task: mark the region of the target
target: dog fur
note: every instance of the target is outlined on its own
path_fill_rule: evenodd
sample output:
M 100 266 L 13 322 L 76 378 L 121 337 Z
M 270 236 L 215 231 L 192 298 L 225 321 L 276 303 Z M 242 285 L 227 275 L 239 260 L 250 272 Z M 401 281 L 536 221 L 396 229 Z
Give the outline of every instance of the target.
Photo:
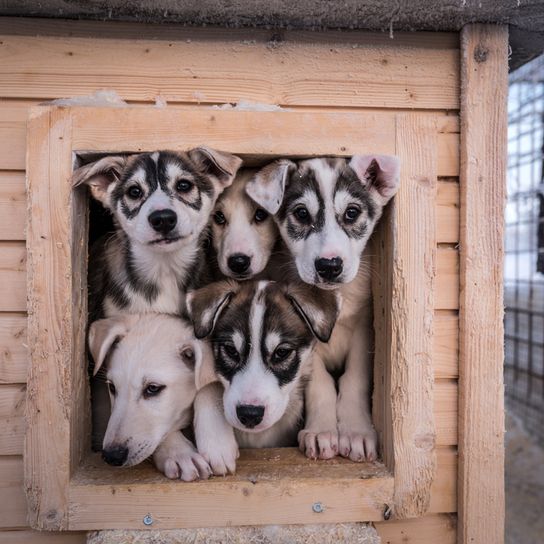
M 264 281 L 252 281 L 239 284 L 229 281 L 211 284 L 188 295 L 188 306 L 197 338 L 210 337 L 214 354 L 215 370 L 221 384 L 211 384 L 197 395 L 195 402 L 195 435 L 199 452 L 209 461 L 215 475 L 234 471 L 238 447 L 275 447 L 293 445 L 302 422 L 303 410 L 303 387 L 310 371 L 310 355 L 317 340 L 328 341 L 339 311 L 338 297 L 333 293 L 321 293 L 316 289 L 302 284 L 290 285 Z
M 95 372 L 102 367 L 106 367 L 112 410 L 103 444 L 103 456 L 106 461 L 116 466 L 134 466 L 153 454 L 156 467 L 169 478 L 180 478 L 187 481 L 208 477 L 211 473 L 208 463 L 198 454 L 193 445 L 179 430 L 190 426 L 192 419 L 192 407 L 197 388 L 214 379 L 212 354 L 208 345 L 196 339 L 189 324 L 173 316 L 153 314 L 137 315 L 126 314 L 96 321 L 91 325 L 89 333 L 89 347 L 96 363 Z
M 370 410 L 371 354 L 373 350 L 372 321 L 368 240 L 387 203 L 396 192 L 399 181 L 399 163 L 397 157 L 360 155 L 349 160 L 337 158 L 310 159 L 298 162 L 279 161 L 258 172 L 246 187 L 249 196 L 274 216 L 282 238 L 293 257 L 294 266 L 301 280 L 324 290 L 339 290 L 344 303 L 329 343 L 317 345 L 313 359 L 313 373 L 306 389 L 306 427 L 299 434 L 299 446 L 309 457 L 329 458 L 338 453 L 355 461 L 372 460 L 377 457 L 377 438 L 372 422 Z M 338 381 L 338 393 L 335 381 L 330 372 L 344 371 Z

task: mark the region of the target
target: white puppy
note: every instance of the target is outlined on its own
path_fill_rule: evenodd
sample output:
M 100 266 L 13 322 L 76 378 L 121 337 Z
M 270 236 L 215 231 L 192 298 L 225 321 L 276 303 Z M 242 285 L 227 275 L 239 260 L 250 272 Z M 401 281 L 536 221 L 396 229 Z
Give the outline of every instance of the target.
M 208 477 L 211 473 L 209 465 L 196 451 L 193 444 L 179 431 L 191 425 L 192 408 L 197 388 L 214 379 L 212 354 L 208 346 L 195 338 L 192 329 L 180 318 L 160 314 L 131 315 L 127 314 L 99 320 L 91 325 L 89 333 L 89 347 L 96 364 L 95 371 L 105 364 L 112 409 L 103 444 L 103 458 L 109 465 L 126 467 L 138 464 L 151 455 L 158 469 L 170 478 L 179 478 L 186 481 Z

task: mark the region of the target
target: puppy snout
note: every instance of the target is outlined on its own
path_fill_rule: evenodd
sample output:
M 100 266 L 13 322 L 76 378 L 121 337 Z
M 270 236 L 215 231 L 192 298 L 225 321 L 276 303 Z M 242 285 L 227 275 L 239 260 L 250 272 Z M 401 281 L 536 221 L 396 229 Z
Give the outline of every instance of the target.
M 265 410 L 265 406 L 255 405 L 238 405 L 236 408 L 236 413 L 239 420 L 244 426 L 251 429 L 257 426 L 262 420 L 264 416 Z
M 227 262 L 229 269 L 233 272 L 237 274 L 241 274 L 246 273 L 249 268 L 252 259 L 248 256 L 240 253 L 241 254 L 234 254 L 229 257 Z
M 128 458 L 128 448 L 122 446 L 118 446 L 102 450 L 102 457 L 104 461 L 110 465 L 115 466 L 122 466 Z
M 176 213 L 172 210 L 168 209 L 163 209 L 152 212 L 148 217 L 148 220 L 152 228 L 159 233 L 166 234 L 173 230 L 177 223 L 177 217 Z
M 315 260 L 315 268 L 318 274 L 322 279 L 330 281 L 335 279 L 342 273 L 343 269 L 343 260 L 339 257 L 335 257 L 330 259 L 324 258 L 319 258 Z

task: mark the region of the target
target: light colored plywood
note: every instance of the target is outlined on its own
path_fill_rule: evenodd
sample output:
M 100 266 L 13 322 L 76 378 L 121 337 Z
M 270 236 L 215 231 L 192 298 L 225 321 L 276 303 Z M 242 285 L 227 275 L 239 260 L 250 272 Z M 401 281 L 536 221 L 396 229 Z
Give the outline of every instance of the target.
M 26 209 L 25 182 L 24 173 L 20 172 L 0 172 L 0 240 L 25 240 L 25 235 Z
M 9 455 L 23 455 L 23 445 L 26 426 L 25 420 L 23 416 L 14 416 L 10 417 L 0 417 L 0 456 Z
M 459 320 L 457 314 L 446 311 L 439 311 L 435 313 L 433 346 L 433 366 L 435 378 L 457 378 L 459 369 L 458 367 L 459 349 Z
M 460 361 L 459 378 L 460 392 L 459 427 L 459 543 L 483 544 L 490 542 L 501 544 L 504 539 L 504 500 L 503 307 L 503 231 L 507 151 L 508 30 L 506 26 L 486 25 L 468 25 L 462 29 L 462 114 L 461 137 L 461 237 Z
M 447 514 L 437 514 L 409 520 L 391 520 L 387 522 L 378 522 L 374 524 L 383 544 L 455 544 L 457 531 L 456 526 L 456 516 Z
M 437 467 L 436 476 L 433 481 L 431 489 L 431 499 L 429 513 L 452 513 L 457 511 L 457 471 L 458 465 L 457 452 L 456 448 L 442 447 L 436 448 Z
M 0 544 L 86 544 L 86 534 L 81 532 L 69 533 L 58 533 L 42 532 L 30 530 L 20 530 L 16 531 L 10 531 L 0 532 Z
M 282 41 L 273 43 L 263 40 L 206 39 L 207 32 L 203 31 L 199 38 L 178 41 L 94 39 L 90 38 L 3 36 L 0 52 L 0 95 L 15 98 L 53 98 L 66 95 L 68 88 L 71 95 L 85 95 L 102 88 L 115 89 L 124 99 L 153 101 L 158 94 L 170 102 L 221 103 L 248 100 L 285 106 L 300 105 L 331 105 L 337 107 L 371 107 L 457 109 L 459 104 L 458 50 L 409 47 L 398 47 L 396 43 L 384 41 L 380 44 L 356 44 L 345 38 L 321 43 L 316 39 L 312 42 L 297 40 L 297 33 L 286 33 Z
M 28 116 L 29 106 L 33 102 L 23 101 L 10 101 L 0 100 L 0 169 L 7 170 L 23 170 L 25 167 L 26 145 L 26 120 Z
M 438 310 L 455 310 L 459 308 L 459 250 L 452 248 L 441 248 L 437 251 L 436 268 L 436 287 L 435 308 Z
M 9 312 L 19 312 L 26 311 L 26 251 L 24 243 L 12 242 L 0 242 L 0 311 Z
M 12 385 L 0 385 L 0 417 L 4 418 L 22 416 L 24 415 L 26 392 L 26 384 L 14 384 Z
M 454 133 L 449 133 L 445 134 L 440 134 L 438 141 L 438 169 L 437 171 L 439 176 L 458 176 L 459 172 L 459 135 Z
M 27 336 L 27 319 L 25 315 L 9 314 L 0 314 L 0 384 L 21 383 L 25 383 L 27 377 L 28 359 Z
M 437 243 L 457 243 L 459 240 L 459 184 L 450 182 L 440 182 L 438 185 L 437 198 Z
M 454 380 L 440 380 L 435 381 L 434 394 L 434 415 L 436 422 L 436 442 L 437 446 L 450 446 L 457 445 L 458 439 L 458 383 Z
M 0 503 L 2 506 L 0 509 L 0 528 L 17 528 L 27 526 L 27 510 L 26 501 L 23 488 L 23 463 L 21 457 L 0 457 Z

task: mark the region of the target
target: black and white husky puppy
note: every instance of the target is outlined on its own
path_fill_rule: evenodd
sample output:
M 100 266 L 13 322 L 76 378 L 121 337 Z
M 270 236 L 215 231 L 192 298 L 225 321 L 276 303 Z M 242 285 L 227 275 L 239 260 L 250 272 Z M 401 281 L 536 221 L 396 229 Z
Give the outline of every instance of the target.
M 340 158 L 321 158 L 294 162 L 283 160 L 262 169 L 247 186 L 249 196 L 275 217 L 282 238 L 291 253 L 296 271 L 300 279 L 323 290 L 338 289 L 344 302 L 329 343 L 317 345 L 313 359 L 313 370 L 306 392 L 306 428 L 299 433 L 299 446 L 309 457 L 330 458 L 338 453 L 355 461 L 372 460 L 377 457 L 377 439 L 370 413 L 370 382 L 373 345 L 369 255 L 367 243 L 384 207 L 396 192 L 399 184 L 399 160 L 394 156 L 360 155 L 347 160 Z M 331 372 L 342 372 L 338 382 L 338 391 Z
M 206 271 L 202 239 L 207 235 L 208 221 L 216 200 L 223 190 L 231 184 L 242 161 L 237 156 L 203 147 L 181 153 L 163 151 L 129 156 L 110 156 L 78 169 L 74 174 L 73 183 L 76 187 L 83 184 L 89 185 L 93 197 L 112 213 L 116 229 L 114 234 L 98 241 L 93 248 L 90 259 L 89 298 L 92 318 L 107 317 L 121 313 L 144 313 L 151 312 L 179 314 L 183 307 L 185 291 L 197 287 Z
M 188 294 L 187 304 L 197 338 L 210 337 L 215 361 L 215 371 L 221 383 L 211 383 L 199 391 L 195 399 L 195 435 L 198 451 L 209 463 L 215 475 L 234 471 L 239 447 L 252 448 L 290 446 L 294 445 L 303 419 L 303 388 L 310 368 L 308 363 L 317 338 L 325 343 L 329 338 L 339 311 L 339 302 L 335 293 L 326 292 L 301 284 L 294 285 L 265 281 L 249 281 L 241 283 L 224 281 L 211 284 Z

